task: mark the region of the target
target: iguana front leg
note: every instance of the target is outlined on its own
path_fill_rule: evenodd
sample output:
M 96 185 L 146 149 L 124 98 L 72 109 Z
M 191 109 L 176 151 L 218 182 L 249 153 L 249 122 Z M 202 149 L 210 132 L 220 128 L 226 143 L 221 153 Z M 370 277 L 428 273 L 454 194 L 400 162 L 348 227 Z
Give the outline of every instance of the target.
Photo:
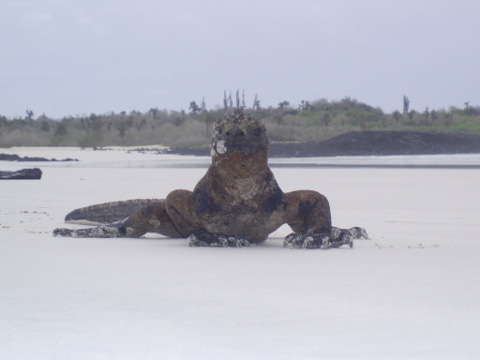
M 343 245 L 348 245 L 353 248 L 353 239 L 363 236 L 368 237 L 365 230 L 360 228 L 354 228 L 347 230 L 332 227 L 329 203 L 326 197 L 316 191 L 306 190 L 302 190 L 286 193 L 288 204 L 286 219 L 287 224 L 295 231 L 284 239 L 284 247 L 301 248 L 318 248 L 325 249 L 339 247 Z
M 198 205 L 194 199 L 192 192 L 187 190 L 174 190 L 166 197 L 166 210 L 179 231 L 185 236 L 190 247 L 202 247 L 206 246 L 215 247 L 244 247 L 253 245 L 249 241 L 238 236 L 233 235 L 219 234 L 208 231 L 205 228 L 207 224 L 203 223 L 204 219 L 200 218 L 197 213 Z

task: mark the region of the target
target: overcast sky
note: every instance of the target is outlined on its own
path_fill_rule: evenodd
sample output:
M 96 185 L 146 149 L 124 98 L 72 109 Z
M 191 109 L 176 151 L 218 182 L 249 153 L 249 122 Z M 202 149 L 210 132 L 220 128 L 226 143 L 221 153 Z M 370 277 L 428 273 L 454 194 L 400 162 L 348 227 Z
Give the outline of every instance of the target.
M 466 101 L 480 107 L 480 1 L 474 0 L 215 0 L 0 0 L 0 114 L 8 117 L 25 116 L 26 109 L 55 118 L 71 115 L 139 110 L 144 111 L 154 107 L 170 110 L 187 109 L 191 100 L 201 102 L 203 96 L 208 109 L 221 105 L 224 91 L 245 90 L 246 103 L 250 106 L 256 93 L 263 106 L 276 105 L 285 99 L 295 106 L 302 100 L 339 100 L 348 96 L 389 112 L 402 109 L 402 98 L 405 93 L 410 99 L 411 108 L 418 110 L 463 107 Z

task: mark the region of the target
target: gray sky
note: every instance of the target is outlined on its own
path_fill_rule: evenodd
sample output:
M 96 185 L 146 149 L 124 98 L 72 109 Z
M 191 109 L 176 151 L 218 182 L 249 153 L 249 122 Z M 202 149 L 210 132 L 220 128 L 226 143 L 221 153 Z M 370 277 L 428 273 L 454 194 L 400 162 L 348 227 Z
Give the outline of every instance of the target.
M 474 0 L 207 0 L 0 0 L 0 116 L 25 116 L 26 109 L 55 118 L 71 115 L 139 110 L 146 111 L 153 107 L 171 110 L 187 109 L 191 100 L 201 102 L 203 96 L 209 109 L 222 104 L 223 91 L 245 90 L 246 103 L 250 106 L 256 93 L 263 106 L 276 105 L 285 99 L 295 106 L 302 100 L 339 100 L 347 96 L 387 111 L 402 110 L 402 98 L 405 93 L 416 110 L 462 107 L 466 101 L 475 106 L 480 106 L 480 1 Z

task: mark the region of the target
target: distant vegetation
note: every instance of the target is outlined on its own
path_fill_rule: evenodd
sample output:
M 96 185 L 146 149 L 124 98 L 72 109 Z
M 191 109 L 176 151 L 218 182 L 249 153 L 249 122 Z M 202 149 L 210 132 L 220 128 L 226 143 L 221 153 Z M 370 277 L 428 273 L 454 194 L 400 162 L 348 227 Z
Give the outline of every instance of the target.
M 324 99 L 313 101 L 302 101 L 298 108 L 291 107 L 288 101 L 282 101 L 275 107 L 262 108 L 256 95 L 252 107 L 246 106 L 244 98 L 237 92 L 234 100 L 225 93 L 221 109 L 207 110 L 204 100 L 199 104 L 194 101 L 190 102 L 188 111 L 170 111 L 153 108 L 145 112 L 137 111 L 101 114 L 92 114 L 88 116 L 66 117 L 62 119 L 52 119 L 44 114 L 36 117 L 34 111 L 27 109 L 25 117 L 10 119 L 0 115 L 0 147 L 21 146 L 66 146 L 97 147 L 119 145 L 144 145 L 161 144 L 173 147 L 185 146 L 190 147 L 208 146 L 215 121 L 225 113 L 239 107 L 255 118 L 262 120 L 272 141 L 285 142 L 299 142 L 324 140 L 346 132 L 366 130 L 409 130 L 433 132 L 454 132 L 480 135 L 480 107 L 472 107 L 468 102 L 463 109 L 452 107 L 448 109 L 426 109 L 422 111 L 410 110 L 409 99 L 404 97 L 402 110 L 387 114 L 380 109 L 347 97 L 339 101 L 328 101 Z

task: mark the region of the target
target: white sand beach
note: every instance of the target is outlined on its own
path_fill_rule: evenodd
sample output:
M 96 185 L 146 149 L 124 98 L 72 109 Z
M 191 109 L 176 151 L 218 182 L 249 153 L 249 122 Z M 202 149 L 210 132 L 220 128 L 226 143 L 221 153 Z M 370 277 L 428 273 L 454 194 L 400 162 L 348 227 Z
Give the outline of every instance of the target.
M 295 162 L 295 167 L 276 167 L 272 169 L 283 190 L 314 189 L 328 196 L 331 205 L 334 225 L 341 227 L 361 226 L 367 228 L 372 240 L 357 240 L 353 249 L 307 250 L 283 248 L 283 237 L 291 231 L 287 226 L 280 228 L 263 244 L 249 248 L 189 248 L 185 240 L 165 238 L 155 233 L 138 239 L 87 239 L 52 237 L 52 229 L 64 226 L 63 217 L 75 208 L 101 202 L 137 198 L 162 198 L 175 188 L 192 189 L 205 171 L 210 159 L 167 155 L 128 153 L 124 150 L 98 151 L 69 148 L 11 148 L 0 152 L 51 158 L 79 158 L 80 162 L 23 163 L 0 161 L 0 170 L 40 167 L 44 173 L 41 180 L 0 181 L 0 359 L 18 360 L 231 359 L 478 359 L 480 355 L 480 169 L 376 168 L 340 168 L 300 166 L 304 164 L 480 164 L 480 155 L 305 159 L 274 159 L 271 165 Z

